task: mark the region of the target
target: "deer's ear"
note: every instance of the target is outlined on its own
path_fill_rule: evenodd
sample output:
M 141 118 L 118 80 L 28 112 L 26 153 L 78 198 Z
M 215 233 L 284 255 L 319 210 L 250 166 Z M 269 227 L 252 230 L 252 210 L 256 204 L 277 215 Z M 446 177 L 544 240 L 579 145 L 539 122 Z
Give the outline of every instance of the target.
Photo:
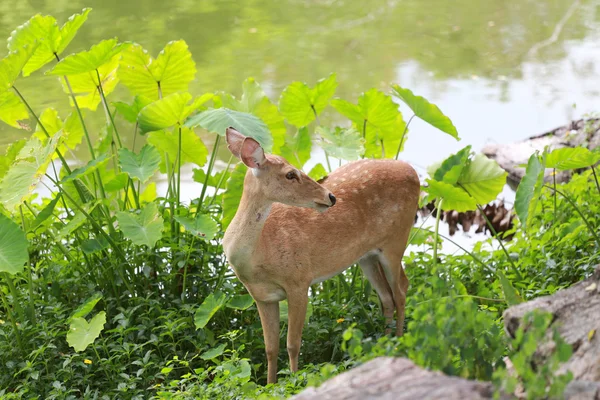
M 230 150 L 232 154 L 238 158 L 241 158 L 241 153 L 242 145 L 246 137 L 242 134 L 233 128 L 230 127 L 226 129 L 226 140 L 228 145 L 228 149 Z
M 263 148 L 261 146 L 256 140 L 250 137 L 246 137 L 243 142 L 241 148 L 241 158 L 244 164 L 250 168 L 260 168 L 266 163 L 266 159 Z

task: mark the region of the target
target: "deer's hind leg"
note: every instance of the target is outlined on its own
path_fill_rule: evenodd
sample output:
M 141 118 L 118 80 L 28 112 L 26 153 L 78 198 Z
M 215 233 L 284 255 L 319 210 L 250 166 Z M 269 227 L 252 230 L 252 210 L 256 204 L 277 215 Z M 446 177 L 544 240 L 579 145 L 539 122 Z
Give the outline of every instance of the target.
M 405 314 L 406 296 L 409 285 L 409 280 L 405 273 L 402 262 L 402 258 L 406 247 L 405 242 L 398 243 L 397 239 L 383 248 L 379 260 L 384 274 L 391 289 L 397 315 L 396 324 L 396 336 L 403 336 Z
M 381 265 L 380 266 L 379 258 L 375 255 L 367 255 L 359 260 L 359 264 L 363 272 L 376 291 L 380 299 L 382 307 L 382 312 L 385 319 L 387 328 L 386 328 L 385 333 L 387 334 L 391 333 L 391 328 L 389 328 L 393 318 L 394 312 L 394 302 L 392 290 L 387 280 Z

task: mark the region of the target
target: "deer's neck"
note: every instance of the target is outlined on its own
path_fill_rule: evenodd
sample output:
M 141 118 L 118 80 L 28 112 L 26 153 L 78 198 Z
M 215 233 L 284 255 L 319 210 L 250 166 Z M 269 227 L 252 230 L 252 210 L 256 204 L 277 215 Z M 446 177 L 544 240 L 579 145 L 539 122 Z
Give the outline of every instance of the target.
M 236 269 L 250 267 L 267 218 L 271 210 L 272 202 L 266 199 L 264 195 L 259 191 L 245 185 L 242 197 L 236 214 L 226 231 L 223 242 L 223 247 L 226 255 L 229 261 Z

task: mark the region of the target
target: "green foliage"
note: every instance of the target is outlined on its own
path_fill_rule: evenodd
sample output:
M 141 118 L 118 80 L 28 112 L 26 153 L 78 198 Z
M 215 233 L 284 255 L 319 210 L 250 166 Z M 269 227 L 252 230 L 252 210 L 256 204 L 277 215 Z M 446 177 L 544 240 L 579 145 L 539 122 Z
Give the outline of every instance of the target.
M 557 328 L 552 326 L 553 318 L 552 314 L 538 311 L 525 314 L 523 321 L 511 343 L 512 353 L 509 357 L 514 368 L 514 372 L 501 368 L 494 373 L 494 381 L 498 391 L 511 394 L 515 392 L 518 383 L 522 384 L 526 392 L 527 399 L 552 398 L 563 398 L 563 394 L 567 385 L 573 378 L 573 374 L 569 371 L 558 376 L 557 371 L 561 364 L 569 360 L 572 354 L 572 349 L 559 334 Z M 548 331 L 551 327 L 552 339 L 554 347 L 540 366 L 536 352 L 548 341 Z
M 579 169 L 589 167 L 600 161 L 600 153 L 594 153 L 588 149 L 583 147 L 577 147 L 575 148 L 562 148 L 556 149 L 549 153 L 546 158 L 546 168 L 552 168 L 562 170 Z
M 543 161 L 538 154 L 532 154 L 529 159 L 525 175 L 524 175 L 520 184 L 517 189 L 515 200 L 515 210 L 520 220 L 523 227 L 527 228 L 530 224 L 537 206 L 542 187 L 544 176 L 545 166 Z
M 555 292 L 588 276 L 600 261 L 595 235 L 600 219 L 600 196 L 591 170 L 575 176 L 570 183 L 558 186 L 561 198 L 539 182 L 539 166 L 523 189 L 538 202 L 528 208 L 528 231 L 516 230 L 504 253 L 480 242 L 468 255 L 430 254 L 442 240 L 428 229 L 413 229 L 410 240 L 421 247 L 411 247 L 403 259 L 411 282 L 407 296 L 407 331 L 402 338 L 387 337 L 376 294 L 356 266 L 329 280 L 311 287 L 299 372 L 280 370 L 279 383 L 265 387 L 266 367 L 260 321 L 251 295 L 230 270 L 222 248 L 223 233 L 237 212 L 247 167 L 216 162 L 224 155 L 223 136 L 229 125 L 258 140 L 266 150 L 283 156 L 301 169 L 320 148 L 341 163 L 364 157 L 395 157 L 407 140 L 408 126 L 392 97 L 377 89 L 366 90 L 355 105 L 342 99 L 332 100 L 337 84 L 335 73 L 311 87 L 297 81 L 284 89 L 277 107 L 252 77 L 244 81 L 240 98 L 221 92 L 195 96 L 187 91 L 197 71 L 185 41 L 170 42 L 154 60 L 137 44 L 108 40 L 52 65 L 74 107 L 90 109 L 85 113 L 73 107 L 64 120 L 55 109 L 38 110 L 29 101 L 32 93 L 17 94 L 14 82 L 57 58 L 87 18 L 88 8 L 60 28 L 53 17 L 37 15 L 12 34 L 7 57 L 0 62 L 0 119 L 15 127 L 27 128 L 28 105 L 40 118 L 31 137 L 12 143 L 0 158 L 0 349 L 0 398 L 284 398 L 378 355 L 405 356 L 426 367 L 459 376 L 488 380 L 499 370 L 508 345 L 501 330 L 503 310 L 510 304 Z M 442 199 L 442 207 L 469 210 L 494 199 L 505 183 L 505 175 L 494 162 L 472 153 L 469 145 L 430 169 L 429 198 Z M 391 89 L 422 119 L 456 137 L 454 125 L 434 105 L 396 85 Z M 598 154 L 561 148 L 547 156 L 556 169 L 582 168 Z M 541 393 L 541 378 L 525 368 L 531 353 L 522 353 L 518 378 L 531 393 Z M 186 173 L 181 167 L 191 163 L 198 167 L 193 173 L 198 199 L 184 198 L 181 187 Z M 319 118 L 330 103 L 342 114 L 341 128 L 321 125 Z M 550 380 L 556 362 L 536 369 L 546 379 L 548 393 L 560 393 L 564 379 Z M 123 131 L 148 133 L 141 149 L 120 136 Z M 308 174 L 316 180 L 328 174 L 323 164 L 317 163 Z M 71 168 L 70 149 L 78 152 L 80 168 Z M 280 365 L 285 365 L 285 337 L 281 337 Z M 43 178 L 52 193 L 35 190 Z M 285 325 L 288 304 L 282 301 L 280 311 Z M 562 345 L 557 360 L 564 360 L 569 351 Z M 118 88 L 120 82 L 130 90 L 129 98 Z M 104 310 L 88 318 L 96 305 Z M 96 117 L 107 119 L 99 129 Z M 78 148 L 85 137 L 86 152 Z M 101 102 L 103 110 L 93 113 Z

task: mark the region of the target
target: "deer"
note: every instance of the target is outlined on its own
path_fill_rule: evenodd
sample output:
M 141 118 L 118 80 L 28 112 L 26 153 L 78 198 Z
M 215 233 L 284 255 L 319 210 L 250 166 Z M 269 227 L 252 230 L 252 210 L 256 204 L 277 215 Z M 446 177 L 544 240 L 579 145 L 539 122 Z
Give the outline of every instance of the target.
M 335 276 L 357 262 L 379 297 L 386 326 L 390 327 L 396 311 L 395 335 L 403 335 L 406 297 L 409 281 L 403 268 L 402 260 L 417 210 L 420 191 L 419 176 L 407 162 L 385 159 L 364 159 L 345 164 L 318 183 L 280 156 L 265 153 L 258 141 L 231 128 L 226 128 L 226 139 L 230 152 L 248 167 L 244 180 L 242 196 L 236 213 L 224 235 L 222 245 L 227 261 L 256 303 L 263 331 L 267 364 L 267 383 L 276 383 L 280 332 L 279 302 L 288 299 L 288 317 L 287 348 L 290 370 L 297 373 L 302 334 L 309 299 L 308 295 L 310 286 Z

